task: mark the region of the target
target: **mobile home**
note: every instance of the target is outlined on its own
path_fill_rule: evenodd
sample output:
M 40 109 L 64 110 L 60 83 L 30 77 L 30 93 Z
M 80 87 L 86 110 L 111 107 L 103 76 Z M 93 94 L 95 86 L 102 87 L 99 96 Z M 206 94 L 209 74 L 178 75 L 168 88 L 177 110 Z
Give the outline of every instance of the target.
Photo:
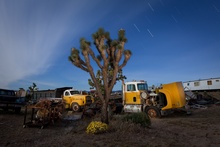
M 191 81 L 183 82 L 183 86 L 185 91 L 219 91 L 220 89 L 220 78 L 211 78 L 209 79 L 202 79 Z

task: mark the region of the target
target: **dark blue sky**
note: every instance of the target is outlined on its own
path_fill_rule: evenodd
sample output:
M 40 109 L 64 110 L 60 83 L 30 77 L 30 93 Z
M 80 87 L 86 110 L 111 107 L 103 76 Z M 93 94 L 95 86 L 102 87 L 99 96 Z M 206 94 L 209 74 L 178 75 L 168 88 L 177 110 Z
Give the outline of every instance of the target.
M 127 81 L 136 80 L 146 80 L 149 85 L 160 85 L 158 84 L 179 81 L 183 81 L 220 77 L 220 14 L 220 1 L 216 0 L 120 0 L 60 0 L 0 0 L 0 59 L 0 75 L 1 79 L 0 84 L 0 88 L 4 88 L 17 89 L 21 87 L 26 89 L 34 82 L 38 85 L 39 89 L 53 89 L 57 87 L 71 86 L 77 89 L 86 90 L 90 89 L 87 83 L 89 75 L 83 71 L 73 66 L 68 60 L 71 48 L 75 47 L 79 48 L 79 39 L 83 37 L 92 42 L 91 34 L 101 27 L 110 32 L 112 38 L 116 40 L 118 29 L 125 29 L 128 42 L 125 47 L 131 50 L 133 54 L 127 65 L 124 69 L 124 73 L 127 77 Z M 120 89 L 120 83 L 118 83 L 114 89 Z

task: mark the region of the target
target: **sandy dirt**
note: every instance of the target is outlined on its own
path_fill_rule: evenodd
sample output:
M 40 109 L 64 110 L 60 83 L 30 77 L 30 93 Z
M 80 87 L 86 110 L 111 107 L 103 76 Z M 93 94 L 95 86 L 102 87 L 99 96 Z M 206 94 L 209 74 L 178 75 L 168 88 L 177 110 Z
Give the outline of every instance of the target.
M 87 126 L 93 119 L 85 118 L 81 120 L 73 121 L 59 121 L 46 127 L 43 129 L 32 127 L 23 128 L 24 116 L 24 110 L 20 114 L 16 114 L 0 111 L 0 146 L 40 146 L 92 146 L 96 147 L 101 146 L 112 147 L 119 146 L 121 147 L 128 146 L 189 146 L 203 147 L 211 146 L 215 147 L 220 146 L 220 105 L 211 105 L 204 109 L 191 109 L 193 115 L 187 115 L 180 112 L 175 112 L 174 114 L 158 119 L 151 119 L 152 124 L 151 124 L 150 128 L 143 128 L 135 124 L 127 124 L 119 123 L 117 119 L 120 116 L 113 117 L 110 123 L 110 131 L 103 134 L 92 135 L 85 132 Z

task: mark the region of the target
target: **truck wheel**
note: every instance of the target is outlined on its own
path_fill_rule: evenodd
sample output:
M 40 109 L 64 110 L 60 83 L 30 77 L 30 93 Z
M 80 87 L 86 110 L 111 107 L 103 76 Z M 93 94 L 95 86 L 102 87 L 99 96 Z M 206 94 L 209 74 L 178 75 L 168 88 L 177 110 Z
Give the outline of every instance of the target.
M 80 107 L 77 103 L 73 103 L 72 106 L 72 110 L 75 112 L 79 112 L 80 111 Z
M 146 112 L 150 118 L 160 118 L 161 116 L 160 112 L 158 108 L 153 106 L 148 107 L 146 108 Z

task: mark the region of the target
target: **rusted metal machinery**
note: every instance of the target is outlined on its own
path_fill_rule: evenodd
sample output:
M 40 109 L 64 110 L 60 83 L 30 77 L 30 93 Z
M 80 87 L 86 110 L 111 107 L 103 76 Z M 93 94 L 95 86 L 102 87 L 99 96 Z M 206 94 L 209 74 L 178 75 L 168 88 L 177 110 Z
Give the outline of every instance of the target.
M 39 127 L 42 129 L 46 126 L 50 124 L 54 124 L 54 122 L 60 119 L 61 119 L 62 113 L 64 109 L 64 106 L 62 102 L 56 102 L 48 100 L 41 100 L 43 101 L 39 101 L 37 104 L 33 105 L 28 105 L 25 107 L 25 111 L 23 127 Z M 28 115 L 29 114 L 31 115 Z M 31 117 L 28 117 L 29 116 Z

